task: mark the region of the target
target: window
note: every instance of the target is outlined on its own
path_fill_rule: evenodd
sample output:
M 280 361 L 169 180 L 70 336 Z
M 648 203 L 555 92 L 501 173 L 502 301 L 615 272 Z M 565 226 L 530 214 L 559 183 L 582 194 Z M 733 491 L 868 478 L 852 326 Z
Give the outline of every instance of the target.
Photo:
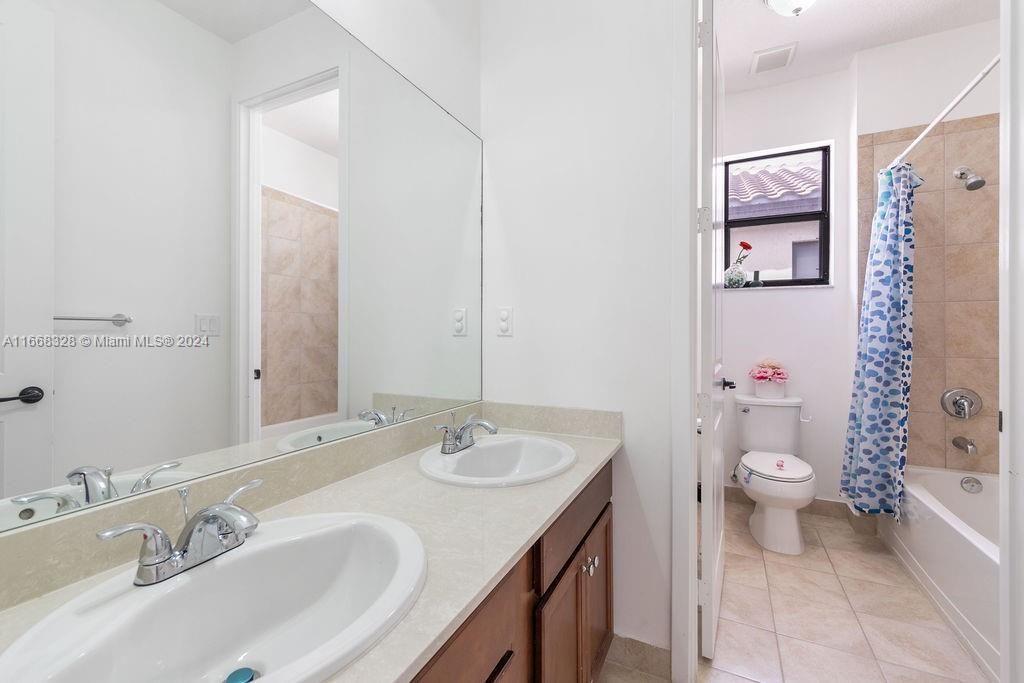
M 754 247 L 742 266 L 749 273 L 756 272 L 765 286 L 788 286 L 828 284 L 830 220 L 829 207 L 829 146 L 776 154 L 755 156 L 726 162 L 725 177 L 727 203 L 725 209 L 725 268 L 735 260 L 741 240 Z

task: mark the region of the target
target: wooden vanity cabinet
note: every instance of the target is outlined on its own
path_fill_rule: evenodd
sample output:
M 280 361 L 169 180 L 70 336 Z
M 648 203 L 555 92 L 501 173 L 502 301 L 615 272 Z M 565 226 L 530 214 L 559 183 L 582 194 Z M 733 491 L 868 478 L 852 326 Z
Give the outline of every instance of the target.
M 538 605 L 536 616 L 537 660 L 537 679 L 545 683 L 588 683 L 596 678 L 613 636 L 611 537 L 612 506 L 609 502 L 576 553 Z
M 533 680 L 548 683 L 589 683 L 597 677 L 613 636 L 612 579 L 612 483 L 610 462 L 584 489 L 414 679 L 418 683 L 526 683 Z

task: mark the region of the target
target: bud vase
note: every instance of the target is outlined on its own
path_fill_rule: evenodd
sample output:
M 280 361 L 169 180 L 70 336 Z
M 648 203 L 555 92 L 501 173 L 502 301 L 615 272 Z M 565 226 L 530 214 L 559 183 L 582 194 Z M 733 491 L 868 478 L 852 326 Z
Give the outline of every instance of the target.
M 734 263 L 725 270 L 723 280 L 726 288 L 740 288 L 744 287 L 747 281 L 747 275 L 740 264 Z

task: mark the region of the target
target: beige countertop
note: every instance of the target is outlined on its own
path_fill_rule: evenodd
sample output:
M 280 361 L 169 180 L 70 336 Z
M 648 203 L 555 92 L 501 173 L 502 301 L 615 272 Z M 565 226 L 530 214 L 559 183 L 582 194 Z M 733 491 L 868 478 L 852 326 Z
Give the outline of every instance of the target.
M 544 434 L 573 446 L 579 458 L 571 470 L 550 479 L 525 486 L 494 489 L 463 488 L 433 481 L 419 474 L 416 452 L 268 509 L 258 514 L 263 521 L 314 513 L 337 512 L 366 512 L 389 516 L 405 522 L 419 534 L 427 554 L 427 575 L 423 590 L 409 614 L 370 651 L 330 679 L 331 683 L 410 681 L 585 486 L 621 447 L 620 439 Z M 133 566 L 124 565 L 0 612 L 0 651 L 68 599 Z

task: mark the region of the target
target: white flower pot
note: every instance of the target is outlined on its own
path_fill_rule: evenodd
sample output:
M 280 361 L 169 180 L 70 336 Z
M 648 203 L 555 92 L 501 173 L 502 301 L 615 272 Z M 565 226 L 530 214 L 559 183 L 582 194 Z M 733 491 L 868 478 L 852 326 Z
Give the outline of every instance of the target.
M 770 382 L 755 382 L 755 396 L 759 398 L 774 399 L 784 398 L 786 394 L 785 384 L 778 383 L 769 381 Z

